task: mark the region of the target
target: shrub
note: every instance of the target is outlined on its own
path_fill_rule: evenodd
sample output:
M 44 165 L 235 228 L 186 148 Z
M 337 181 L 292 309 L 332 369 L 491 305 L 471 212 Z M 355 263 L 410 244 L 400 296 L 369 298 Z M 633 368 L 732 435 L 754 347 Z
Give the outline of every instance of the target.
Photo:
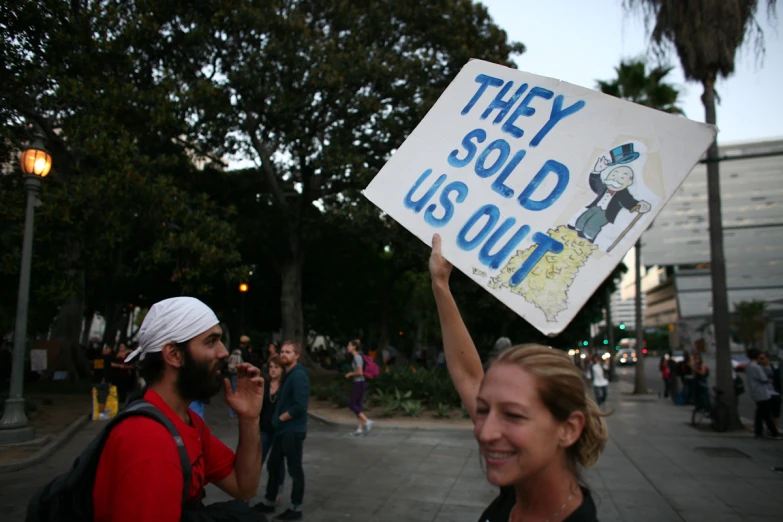
M 392 407 L 384 406 L 381 412 L 380 413 L 380 417 L 385 418 L 393 417 L 396 411 L 396 408 Z
M 420 400 L 407 400 L 402 402 L 400 406 L 402 410 L 406 416 L 414 417 L 418 417 L 422 413 L 423 407 Z
M 447 404 L 439 403 L 435 410 L 435 418 L 450 418 L 451 407 Z

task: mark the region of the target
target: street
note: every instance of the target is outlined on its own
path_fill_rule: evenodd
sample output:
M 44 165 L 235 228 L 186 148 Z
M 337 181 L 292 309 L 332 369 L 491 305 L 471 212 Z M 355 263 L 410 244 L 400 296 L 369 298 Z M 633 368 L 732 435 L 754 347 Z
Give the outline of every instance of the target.
M 718 433 L 689 426 L 689 410 L 677 408 L 652 396 L 630 396 L 631 385 L 626 382 L 633 369 L 623 369 L 623 382 L 609 384 L 608 417 L 610 440 L 596 467 L 583 472 L 585 483 L 593 491 L 601 522 L 633 521 L 637 522 L 778 521 L 783 510 L 783 474 L 774 470 L 783 467 L 783 442 L 755 439 L 749 432 Z M 497 495 L 497 489 L 486 481 L 471 429 L 376 429 L 368 437 L 350 437 L 351 426 L 335 426 L 311 421 L 305 448 L 305 520 L 324 522 L 354 520 L 390 521 L 475 522 L 486 505 Z M 102 426 L 95 421 L 81 430 L 72 440 L 50 458 L 35 467 L 0 475 L 0 508 L 7 522 L 23 520 L 26 503 L 35 490 L 65 470 Z M 214 433 L 232 448 L 237 444 L 237 424 L 229 420 L 225 406 L 219 396 L 207 407 L 206 418 Z M 225 494 L 209 485 L 206 499 L 211 502 L 227 499 Z M 285 508 L 291 481 L 287 479 L 282 504 Z M 267 475 L 264 471 L 259 490 L 262 494 Z M 423 426 L 428 424 L 427 417 L 420 417 Z
M 664 388 L 658 367 L 659 363 L 659 357 L 647 357 L 644 364 L 646 388 L 662 393 Z M 745 419 L 746 423 L 752 423 L 755 416 L 755 404 L 747 392 L 739 396 L 739 408 L 740 416 Z M 621 382 L 631 383 L 633 386 L 635 377 L 635 365 L 621 366 L 617 365 L 617 374 Z M 715 358 L 710 356 L 705 356 L 704 361 L 709 370 L 709 377 L 710 389 L 715 385 Z M 738 374 L 744 379 L 744 373 Z

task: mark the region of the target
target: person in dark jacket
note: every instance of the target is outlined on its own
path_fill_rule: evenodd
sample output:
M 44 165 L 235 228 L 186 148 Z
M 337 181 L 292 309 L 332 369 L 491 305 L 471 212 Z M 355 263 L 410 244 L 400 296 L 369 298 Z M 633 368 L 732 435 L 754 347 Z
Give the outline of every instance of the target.
M 260 418 L 260 425 L 262 441 L 262 461 L 266 461 L 267 456 L 269 453 L 274 439 L 275 431 L 273 424 L 273 419 L 282 388 L 284 371 L 282 362 L 279 357 L 275 356 L 269 360 L 268 367 L 268 373 L 265 379 L 264 401 Z M 279 491 L 282 491 L 285 474 L 285 467 L 284 462 L 281 458 L 280 472 Z
M 280 467 L 284 458 L 292 480 L 291 507 L 276 517 L 275 520 L 297 520 L 302 518 L 304 490 L 304 473 L 302 464 L 303 446 L 307 430 L 307 414 L 310 392 L 310 384 L 307 372 L 298 362 L 301 351 L 301 345 L 294 341 L 283 341 L 279 357 L 286 372 L 272 420 L 272 424 L 275 434 L 267 463 L 267 468 L 269 475 L 265 497 L 254 509 L 264 513 L 274 513 L 281 479 Z

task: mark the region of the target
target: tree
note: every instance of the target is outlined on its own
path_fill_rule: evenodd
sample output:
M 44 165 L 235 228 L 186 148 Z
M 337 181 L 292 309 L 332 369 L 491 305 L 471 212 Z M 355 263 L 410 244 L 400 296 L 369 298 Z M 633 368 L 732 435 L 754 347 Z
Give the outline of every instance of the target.
M 239 144 L 238 154 L 257 163 L 260 174 L 259 184 L 277 215 L 282 241 L 273 252 L 281 283 L 281 309 L 283 336 L 300 340 L 304 338 L 303 277 L 308 242 L 313 239 L 313 221 L 320 218 L 312 203 L 342 197 L 346 190 L 362 188 L 410 132 L 452 79 L 470 58 L 481 58 L 511 66 L 510 55 L 523 52 L 523 45 L 508 42 L 506 34 L 493 23 L 484 7 L 469 0 L 444 0 L 436 3 L 411 0 L 372 0 L 361 4 L 336 0 L 271 1 L 253 0 L 230 6 L 204 17 L 194 30 L 213 51 L 213 88 L 227 94 L 233 106 L 224 116 Z
M 626 10 L 642 13 L 648 26 L 652 26 L 651 39 L 655 50 L 664 55 L 673 46 L 677 53 L 686 79 L 699 82 L 703 87 L 702 102 L 705 108 L 705 122 L 716 125 L 716 100 L 715 83 L 718 78 L 727 78 L 734 73 L 736 53 L 749 39 L 755 42 L 757 56 L 763 55 L 764 47 L 763 35 L 756 18 L 760 0 L 622 0 Z M 730 350 L 730 327 L 721 210 L 717 138 L 707 151 L 707 183 L 711 253 L 712 298 L 717 364 L 717 386 L 723 393 L 724 400 L 730 409 L 731 429 L 742 429 L 733 383 Z M 768 16 L 773 16 L 777 0 L 766 0 Z
M 741 342 L 744 344 L 746 351 L 752 349 L 759 349 L 763 344 L 765 329 L 767 322 L 765 314 L 768 305 L 766 301 L 753 300 L 751 301 L 743 301 L 734 304 L 736 316 L 734 323 L 737 327 Z
M 610 81 L 597 80 L 597 86 L 603 93 L 628 100 L 654 109 L 673 114 L 684 114 L 678 106 L 679 101 L 679 91 L 673 86 L 663 81 L 673 68 L 659 65 L 647 71 L 646 61 L 639 59 L 634 60 L 622 60 L 619 66 L 615 68 L 617 77 Z M 637 340 L 637 347 L 643 346 L 644 340 L 644 333 L 641 300 L 641 239 L 635 245 L 635 276 Z M 635 366 L 635 383 L 634 394 L 646 394 L 646 388 L 644 366 L 644 353 L 639 347 L 637 351 L 639 362 Z
M 193 160 L 214 164 L 226 136 L 219 120 L 202 117 L 225 99 L 197 80 L 202 68 L 203 42 L 188 38 L 189 18 L 199 11 L 185 1 L 149 2 L 15 1 L 0 5 L 0 25 L 4 32 L 0 53 L 7 70 L 0 88 L 0 151 L 6 160 L 28 140 L 31 124 L 45 132 L 55 168 L 44 184 L 36 230 L 32 295 L 39 322 L 32 327 L 47 330 L 55 313 L 54 332 L 66 354 L 78 348 L 81 320 L 97 309 L 119 327 L 122 310 L 131 305 L 148 305 L 161 298 L 184 293 L 204 296 L 223 278 L 231 277 L 239 264 L 233 232 L 225 216 L 231 216 L 231 208 L 219 209 L 204 193 L 193 190 L 192 176 L 221 176 L 213 166 L 198 171 Z M 21 225 L 22 191 L 0 191 L 1 229 L 13 231 L 3 238 L 2 268 L 4 277 L 17 278 Z M 2 179 L 3 187 L 18 187 L 16 171 Z

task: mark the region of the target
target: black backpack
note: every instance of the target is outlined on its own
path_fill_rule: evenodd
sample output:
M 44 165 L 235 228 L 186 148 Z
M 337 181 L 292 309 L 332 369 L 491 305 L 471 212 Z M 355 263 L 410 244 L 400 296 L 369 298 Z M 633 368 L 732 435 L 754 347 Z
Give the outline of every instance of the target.
M 182 439 L 171 420 L 155 406 L 148 402 L 141 400 L 130 404 L 108 423 L 75 461 L 70 470 L 52 480 L 30 499 L 27 509 L 26 522 L 53 522 L 57 521 L 78 522 L 90 522 L 94 521 L 93 498 L 93 487 L 102 450 L 113 428 L 125 419 L 135 416 L 144 416 L 155 420 L 164 425 L 172 435 L 178 448 L 184 480 L 182 503 L 186 506 L 191 479 L 191 467 L 189 458 Z

